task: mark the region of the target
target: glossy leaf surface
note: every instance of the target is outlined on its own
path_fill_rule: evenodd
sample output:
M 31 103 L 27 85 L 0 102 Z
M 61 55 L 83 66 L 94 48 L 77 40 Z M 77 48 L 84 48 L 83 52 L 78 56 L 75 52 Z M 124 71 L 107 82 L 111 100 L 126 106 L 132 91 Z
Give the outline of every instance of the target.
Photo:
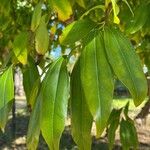
M 74 139 L 79 148 L 79 149 L 84 150 L 91 150 L 91 130 L 92 126 L 93 118 L 90 112 L 86 103 L 86 102 L 83 90 L 81 83 L 80 72 L 80 61 L 79 59 L 73 70 L 71 78 L 71 122 L 73 139 Z
M 42 134 L 50 149 L 54 150 L 58 150 L 59 148 L 59 143 L 61 135 L 64 129 L 66 116 L 67 116 L 67 109 L 69 94 L 69 78 L 66 66 L 66 62 L 62 57 L 54 62 L 47 72 L 45 77 L 43 81 L 41 89 L 43 102 L 42 109 L 42 113 L 41 128 Z
M 108 60 L 110 63 L 114 72 L 118 78 L 129 90 L 134 100 L 134 103 L 137 107 L 143 101 L 146 96 L 147 92 L 147 82 L 144 75 L 141 64 L 140 60 L 135 52 L 135 51 L 129 40 L 118 30 L 113 28 L 107 28 L 107 26 L 104 30 L 104 36 L 106 52 L 108 57 Z
M 114 86 L 112 73 L 110 69 L 110 67 L 107 61 L 104 49 L 104 45 L 102 35 L 101 33 L 97 34 L 92 41 L 88 43 L 88 44 L 84 49 L 81 56 L 81 77 L 83 89 L 88 106 L 90 111 L 94 118 L 96 122 L 97 131 L 97 135 L 101 135 L 102 132 L 106 126 L 107 121 L 111 111 L 111 107 L 113 94 L 113 86 Z

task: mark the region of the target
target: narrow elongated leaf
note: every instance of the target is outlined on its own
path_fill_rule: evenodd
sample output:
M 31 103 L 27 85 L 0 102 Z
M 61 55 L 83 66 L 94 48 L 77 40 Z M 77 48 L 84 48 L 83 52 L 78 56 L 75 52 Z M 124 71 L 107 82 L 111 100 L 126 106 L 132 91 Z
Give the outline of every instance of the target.
M 81 7 L 85 8 L 86 6 L 85 5 L 85 1 L 83 0 L 76 0 L 76 1 Z
M 64 29 L 62 34 L 60 38 L 60 40 L 61 44 L 66 45 L 70 45 L 75 43 L 75 42 L 80 40 L 84 38 L 96 25 L 93 21 L 89 20 L 78 20 L 80 21 L 75 21 L 69 25 Z
M 10 102 L 6 104 L 3 108 L 0 109 L 0 127 L 3 132 L 4 132 L 5 127 L 8 120 L 9 114 L 11 110 L 12 106 L 12 101 L 10 101 Z
M 37 28 L 39 26 L 41 17 L 42 9 L 41 10 L 42 6 L 42 3 L 40 3 L 42 2 L 38 3 L 34 9 L 34 10 L 31 22 L 31 30 L 34 32 Z
M 31 95 L 34 94 L 34 91 L 32 91 L 33 88 L 36 89 L 34 88 L 38 89 L 39 82 L 38 78 L 39 80 L 39 73 L 34 61 L 32 58 L 29 58 L 28 64 L 27 65 L 23 71 L 23 83 L 26 96 L 28 104 L 30 104 L 32 107 L 33 105 L 34 102 L 32 102 L 36 99 L 32 100 L 34 99 L 31 99 Z M 38 82 L 35 88 L 34 87 L 34 83 L 35 85 L 37 81 Z
M 80 72 L 80 61 L 79 59 L 73 70 L 71 78 L 71 106 L 72 118 L 71 122 L 72 128 L 72 132 L 73 138 L 77 144 L 79 148 L 79 149 L 84 150 L 91 150 L 91 132 L 92 124 L 93 120 L 92 115 L 91 115 L 87 105 L 86 102 L 83 90 L 81 85 Z
M 6 106 L 8 102 L 10 102 L 14 97 L 14 88 L 13 75 L 12 66 L 8 68 L 0 77 L 0 109 L 1 109 Z
M 39 94 L 35 103 L 30 119 L 28 128 L 27 139 L 27 144 L 28 150 L 36 150 L 36 149 L 38 145 L 39 137 L 40 133 L 40 129 L 41 113 L 42 101 L 41 94 Z
M 110 125 L 108 129 L 108 137 L 109 145 L 109 149 L 112 150 L 115 139 L 115 133 L 117 129 L 119 124 L 120 116 L 122 109 L 117 110 L 113 109 L 109 118 L 108 123 Z
M 110 63 L 116 75 L 121 82 L 128 88 L 131 93 L 134 100 L 134 103 L 137 107 L 143 101 L 146 96 L 147 92 L 147 82 L 144 75 L 141 65 L 140 60 L 136 54 L 135 51 L 130 42 L 119 30 L 112 28 L 108 28 L 106 27 L 104 32 L 105 46 L 108 58 L 108 60 Z
M 131 21 L 127 23 L 126 30 L 127 32 L 132 34 L 136 32 L 141 29 L 146 22 L 148 18 L 149 8 L 147 4 L 143 4 L 145 5 L 140 5 L 135 9 L 135 13 L 134 17 L 133 17 L 129 20 Z
M 113 94 L 113 88 L 114 84 L 113 81 L 113 77 L 108 63 L 106 59 L 106 56 L 104 50 L 104 45 L 102 36 L 99 32 L 98 36 L 97 34 L 92 41 L 88 43 L 88 44 L 84 49 L 82 53 L 81 60 L 81 76 L 82 84 L 85 95 L 86 100 L 90 111 L 94 118 L 96 122 L 97 132 L 98 135 L 100 135 L 106 126 L 107 121 L 111 111 L 112 98 Z
M 61 21 L 65 21 L 69 19 L 70 18 L 72 14 L 72 10 L 71 5 L 69 1 L 70 0 L 60 0 L 62 1 L 58 0 L 49 0 L 50 5 L 54 10 L 55 11 L 58 13 L 58 17 Z
M 45 16 L 42 16 L 39 27 L 37 28 L 35 38 L 35 44 L 36 50 L 39 54 L 43 55 L 47 52 L 49 44 L 49 37 L 48 32 L 47 25 L 45 21 Z
M 129 150 L 130 148 L 137 149 L 138 149 L 138 140 L 137 136 L 136 129 L 133 122 L 130 122 L 132 121 L 122 119 L 120 126 L 120 137 L 122 145 L 124 150 Z
M 42 114 L 41 127 L 42 134 L 50 149 L 55 150 L 59 150 L 59 143 L 61 135 L 64 129 L 66 116 L 67 116 L 67 107 L 69 95 L 69 77 L 67 72 L 66 63 L 66 62 L 62 57 L 52 64 L 52 65 L 49 69 L 43 81 L 42 86 L 42 90 L 41 88 L 43 100 L 42 110 Z
M 13 51 L 15 55 L 19 61 L 20 62 L 24 65 L 27 64 L 27 52 L 28 38 L 28 33 L 26 32 L 22 32 L 17 36 L 16 37 L 13 43 Z

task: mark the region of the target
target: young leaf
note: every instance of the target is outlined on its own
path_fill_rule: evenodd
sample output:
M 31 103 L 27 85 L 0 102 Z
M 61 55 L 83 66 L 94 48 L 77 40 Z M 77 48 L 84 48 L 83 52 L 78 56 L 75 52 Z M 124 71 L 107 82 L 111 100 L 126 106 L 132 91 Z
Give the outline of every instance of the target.
M 31 23 L 31 30 L 34 32 L 37 28 L 39 26 L 41 17 L 42 9 L 41 10 L 42 6 L 42 3 L 40 3 L 42 2 L 38 3 L 34 9 L 34 10 Z
M 34 99 L 31 99 L 31 95 L 35 92 L 33 91 L 32 90 L 34 86 L 36 82 L 37 83 L 36 87 L 33 89 L 37 88 L 35 89 L 38 89 L 39 82 L 38 78 L 39 80 L 39 73 L 34 61 L 30 56 L 29 59 L 29 60 L 27 65 L 23 71 L 23 84 L 27 100 L 28 104 L 30 104 L 32 107 L 33 105 L 34 102 L 32 102 L 36 99 L 32 100 Z
M 47 72 L 42 84 L 41 90 L 43 99 L 42 112 L 41 128 L 42 134 L 50 149 L 57 150 L 59 150 L 59 143 L 61 135 L 64 129 L 66 116 L 67 116 L 67 109 L 69 94 L 69 78 L 66 66 L 66 62 L 62 57 L 52 64 L 52 65 Z
M 123 148 L 123 149 L 128 150 L 131 148 L 138 149 L 138 141 L 136 129 L 133 122 L 130 122 L 132 121 L 122 119 L 120 126 L 120 137 Z
M 143 101 L 146 96 L 147 92 L 147 82 L 146 80 L 142 69 L 140 60 L 136 54 L 134 49 L 130 42 L 119 30 L 113 28 L 109 28 L 107 26 L 104 30 L 104 36 L 106 52 L 108 57 L 108 60 L 110 63 L 114 72 L 120 81 L 128 88 L 131 93 L 134 100 L 134 103 L 137 107 Z
M 39 138 L 40 132 L 40 128 L 41 114 L 42 100 L 41 93 L 40 93 L 37 98 L 37 99 L 33 108 L 33 110 L 31 114 L 28 128 L 27 139 L 27 146 L 28 150 L 36 150 L 36 149 L 38 145 Z
M 71 5 L 69 1 L 70 0 L 60 0 L 62 1 L 58 0 L 49 0 L 50 5 L 54 10 L 55 11 L 59 14 L 58 15 L 59 20 L 64 21 L 68 20 L 71 16 L 72 14 L 72 10 Z
M 143 26 L 146 22 L 148 18 L 149 8 L 147 4 L 143 4 L 145 5 L 140 5 L 135 9 L 135 13 L 134 17 L 133 17 L 129 20 L 131 21 L 127 23 L 126 27 L 126 31 L 129 33 L 133 34 L 142 28 Z
M 12 66 L 10 66 L 0 77 L 0 109 L 1 109 L 7 105 L 7 103 L 11 101 L 14 97 L 14 86 L 13 77 L 13 73 Z
M 72 132 L 73 138 L 77 144 L 79 148 L 79 149 L 84 150 L 91 150 L 91 132 L 92 124 L 93 120 L 92 115 L 91 115 L 87 105 L 86 102 L 83 90 L 81 85 L 80 72 L 80 61 L 79 59 L 73 70 L 71 78 L 71 111 L 72 113 L 71 118 Z
M 81 40 L 82 39 L 88 35 L 88 34 L 96 25 L 93 21 L 89 20 L 85 19 L 87 20 L 81 20 L 75 21 L 69 25 L 64 29 L 62 34 L 60 38 L 60 43 L 64 45 L 69 45 L 73 44 L 77 41 Z
M 10 102 L 6 104 L 3 108 L 0 109 L 0 127 L 3 132 L 4 132 L 5 127 L 8 120 L 8 117 L 12 107 L 12 101 L 10 101 Z
M 98 135 L 102 135 L 101 134 L 105 127 L 111 111 L 111 108 L 113 93 L 114 86 L 113 77 L 110 67 L 107 61 L 104 49 L 104 45 L 102 36 L 100 33 L 94 37 L 94 39 L 89 42 L 85 47 L 81 55 L 81 75 L 82 85 L 86 100 L 90 111 L 96 122 L 97 132 Z
M 27 52 L 28 38 L 28 33 L 26 32 L 22 32 L 18 35 L 17 35 L 13 43 L 13 51 L 15 55 L 19 61 L 20 62 L 24 65 L 27 64 Z
M 35 44 L 36 50 L 39 54 L 43 55 L 47 52 L 49 44 L 49 37 L 48 32 L 47 25 L 45 21 L 45 16 L 42 16 L 39 27 L 37 28 L 35 36 Z

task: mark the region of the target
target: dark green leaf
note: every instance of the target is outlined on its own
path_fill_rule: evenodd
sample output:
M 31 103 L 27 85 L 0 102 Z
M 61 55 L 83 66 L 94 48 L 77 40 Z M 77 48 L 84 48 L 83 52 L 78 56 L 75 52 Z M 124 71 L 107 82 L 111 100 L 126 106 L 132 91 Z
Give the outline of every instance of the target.
M 7 103 L 11 101 L 14 97 L 14 86 L 13 77 L 13 73 L 12 66 L 10 66 L 0 77 L 0 109 L 1 109 L 7 105 Z
M 136 150 L 138 147 L 138 141 L 136 129 L 133 123 L 134 122 L 130 122 L 132 121 L 122 119 L 120 126 L 120 137 L 122 145 L 124 150 L 130 150 L 128 149 L 132 148 Z
M 62 34 L 60 38 L 60 40 L 61 44 L 65 45 L 69 45 L 73 44 L 77 41 L 81 40 L 82 39 L 95 27 L 96 27 L 96 24 L 90 20 L 78 20 L 80 21 L 75 21 L 69 25 L 64 29 Z
M 105 46 L 108 58 L 108 60 L 110 63 L 114 72 L 120 81 L 128 88 L 131 93 L 134 100 L 134 103 L 137 107 L 143 101 L 146 96 L 147 92 L 147 82 L 144 75 L 141 64 L 140 60 L 136 54 L 134 49 L 130 42 L 119 30 L 113 28 L 109 28 L 107 26 L 104 30 L 104 34 Z
M 80 61 L 79 59 L 73 70 L 71 78 L 71 110 L 72 114 L 71 118 L 72 132 L 73 138 L 77 144 L 79 148 L 79 149 L 84 150 L 91 150 L 91 132 L 92 124 L 93 120 L 92 115 L 91 115 L 87 105 L 86 102 L 83 90 L 81 85 L 80 72 Z
M 42 85 L 41 90 L 43 99 L 42 112 L 41 128 L 42 134 L 50 149 L 54 150 L 58 150 L 59 148 L 59 143 L 61 135 L 64 129 L 66 116 L 67 116 L 67 109 L 69 94 L 69 78 L 66 66 L 66 61 L 62 58 L 60 58 L 51 65 L 42 83 Z
M 103 131 L 106 126 L 107 121 L 111 111 L 111 107 L 113 94 L 113 90 L 114 86 L 113 77 L 111 70 L 107 61 L 104 49 L 104 45 L 102 36 L 99 32 L 99 34 L 95 36 L 93 40 L 86 45 L 81 55 L 81 75 L 82 85 L 86 100 L 90 111 L 96 122 L 97 132 L 99 136 Z

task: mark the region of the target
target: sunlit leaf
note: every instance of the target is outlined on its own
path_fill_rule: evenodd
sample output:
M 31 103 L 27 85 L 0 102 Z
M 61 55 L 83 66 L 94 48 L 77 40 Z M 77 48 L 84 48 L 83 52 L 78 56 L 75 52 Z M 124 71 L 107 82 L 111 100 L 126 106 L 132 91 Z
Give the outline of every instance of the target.
M 71 16 L 73 12 L 72 11 L 71 5 L 69 1 L 70 0 L 49 0 L 50 5 L 54 10 L 55 11 L 58 13 L 58 17 L 61 21 L 65 21 L 69 19 Z
M 80 40 L 86 37 L 87 34 L 88 36 L 88 34 L 96 25 L 95 23 L 90 20 L 78 20 L 80 21 L 75 21 L 69 25 L 64 29 L 62 34 L 60 38 L 60 43 L 64 45 L 70 45 L 75 43 L 75 42 Z
M 76 1 L 81 7 L 85 8 L 86 6 L 85 5 L 85 1 L 83 0 L 76 0 Z
M 90 113 L 87 105 L 86 102 L 84 94 L 81 83 L 80 74 L 80 61 L 78 61 L 73 70 L 71 78 L 71 115 L 71 120 L 72 132 L 73 138 L 77 144 L 79 148 L 79 149 L 84 150 L 91 150 L 91 131 L 93 119 L 91 114 Z
M 97 132 L 98 135 L 101 135 L 102 132 L 106 126 L 107 121 L 111 111 L 111 107 L 113 94 L 113 86 L 114 86 L 112 73 L 110 69 L 109 65 L 107 61 L 104 49 L 104 45 L 102 36 L 99 32 L 99 34 L 95 36 L 93 40 L 87 44 L 83 50 L 81 57 L 81 77 L 83 89 L 88 106 L 90 111 L 94 118 L 96 122 Z
M 0 77 L 0 109 L 1 109 L 7 105 L 7 103 L 11 101 L 14 97 L 14 86 L 13 77 L 13 73 L 12 66 L 10 66 Z
M 41 10 L 42 6 L 42 3 L 41 2 L 39 3 L 35 6 L 34 11 L 32 16 L 31 25 L 31 30 L 34 32 L 37 28 L 39 26 L 41 17 L 42 9 Z
M 13 51 L 15 55 L 19 61 L 20 62 L 24 65 L 27 64 L 27 55 L 28 51 L 27 53 L 28 39 L 28 33 L 26 32 L 22 32 L 18 35 L 17 35 L 13 43 Z
M 57 60 L 52 64 L 47 72 L 42 84 L 41 90 L 43 99 L 42 112 L 41 128 L 42 134 L 44 138 L 50 149 L 57 150 L 59 150 L 59 144 L 61 135 L 64 129 L 66 116 L 67 116 L 67 109 L 69 94 L 69 78 L 66 66 L 66 61 L 62 58 L 61 58 Z
M 35 36 L 35 44 L 36 50 L 39 54 L 43 55 L 47 52 L 49 44 L 49 37 L 48 32 L 47 25 L 45 21 L 45 16 L 42 16 L 39 27 L 37 28 Z
M 104 34 L 106 53 L 107 51 L 108 60 L 110 63 L 114 72 L 120 81 L 128 88 L 131 93 L 134 100 L 134 103 L 137 107 L 143 101 L 146 96 L 147 92 L 147 82 L 144 75 L 141 64 L 140 60 L 135 52 L 135 51 L 129 40 L 118 30 L 113 28 L 109 28 L 107 26 L 104 30 Z

